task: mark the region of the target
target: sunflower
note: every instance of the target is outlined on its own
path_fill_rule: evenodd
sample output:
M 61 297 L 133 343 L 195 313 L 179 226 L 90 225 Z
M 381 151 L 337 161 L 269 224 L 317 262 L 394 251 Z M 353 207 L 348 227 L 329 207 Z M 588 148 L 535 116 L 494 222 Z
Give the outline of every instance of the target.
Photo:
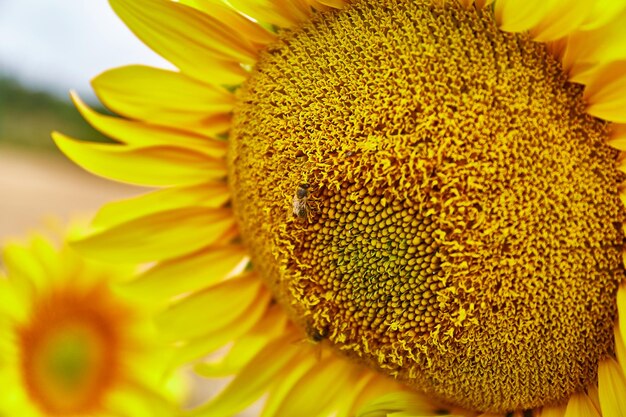
M 178 72 L 133 65 L 107 71 L 92 82 L 102 102 L 121 117 L 98 114 L 74 96 L 79 111 L 96 128 L 120 143 L 92 145 L 55 133 L 56 143 L 67 156 L 89 171 L 119 181 L 163 189 L 103 207 L 95 219 L 93 232 L 74 243 L 83 253 L 113 262 L 155 262 L 133 285 L 133 289 L 168 306 L 157 320 L 167 339 L 178 346 L 175 363 L 195 361 L 216 350 L 221 354 L 197 365 L 198 372 L 209 377 L 236 375 L 232 383 L 219 395 L 191 413 L 198 416 L 231 415 L 257 401 L 264 401 L 263 416 L 390 415 L 488 415 L 626 416 L 623 337 L 626 289 L 623 257 L 625 212 L 623 188 L 626 171 L 621 151 L 626 149 L 626 1 L 569 2 L 564 0 L 228 0 L 110 0 L 115 11 L 141 40 L 176 66 Z
M 133 275 L 129 267 L 114 268 L 83 259 L 65 244 L 58 248 L 52 240 L 41 235 L 34 235 L 27 244 L 8 243 L 2 251 L 7 275 L 0 275 L 0 286 L 3 301 L 0 310 L 0 383 L 1 389 L 0 414 L 29 417 L 60 416 L 173 416 L 177 414 L 174 398 L 166 384 L 169 380 L 165 366 L 171 352 L 158 345 L 149 305 L 126 295 L 119 286 Z

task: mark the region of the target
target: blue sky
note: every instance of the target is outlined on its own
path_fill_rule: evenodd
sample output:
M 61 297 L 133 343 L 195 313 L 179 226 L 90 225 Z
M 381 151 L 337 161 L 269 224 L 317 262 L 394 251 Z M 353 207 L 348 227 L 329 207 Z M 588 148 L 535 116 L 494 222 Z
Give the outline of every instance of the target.
M 0 73 L 8 73 L 30 87 L 48 90 L 65 98 L 69 89 L 74 89 L 87 99 L 92 96 L 89 80 L 106 69 L 122 65 L 138 63 L 162 67 L 171 68 L 171 66 L 139 41 L 124 25 L 111 10 L 107 0 L 0 0 Z

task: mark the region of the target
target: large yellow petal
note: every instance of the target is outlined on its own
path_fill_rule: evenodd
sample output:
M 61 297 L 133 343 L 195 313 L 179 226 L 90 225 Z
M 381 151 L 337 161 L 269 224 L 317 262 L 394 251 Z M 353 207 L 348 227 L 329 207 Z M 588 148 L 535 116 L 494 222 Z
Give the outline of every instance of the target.
M 287 328 L 288 319 L 280 306 L 274 304 L 268 308 L 262 318 L 248 331 L 243 335 L 236 338 L 233 345 L 227 353 L 217 361 L 205 362 L 197 365 L 193 368 L 199 375 L 212 378 L 223 377 L 236 374 L 241 369 L 249 362 L 272 340 L 282 334 L 292 330 Z
M 146 44 L 185 73 L 195 78 L 211 84 L 239 84 L 245 77 L 245 72 L 238 63 L 253 65 L 256 61 L 256 52 L 248 43 L 241 40 L 228 26 L 214 18 L 190 7 L 167 0 L 110 0 L 113 9 L 135 34 Z
M 586 111 L 592 115 L 607 120 L 620 123 L 626 123 L 626 60 L 614 62 L 601 67 L 588 82 L 584 91 L 584 98 L 590 104 Z
M 564 417 L 602 417 L 599 412 L 595 407 L 589 397 L 584 393 L 578 393 L 572 395 L 569 400 L 566 409 Z
M 618 16 L 614 18 L 607 24 L 595 30 L 580 30 L 567 37 L 567 44 L 563 56 L 562 62 L 565 69 L 570 71 L 571 76 L 578 82 L 581 78 L 581 73 L 592 71 L 595 64 L 605 64 L 626 59 L 626 11 L 622 11 Z
M 606 358 L 599 363 L 598 373 L 599 395 L 601 408 L 603 416 L 621 417 L 626 417 L 626 380 L 618 363 L 613 358 Z
M 232 415 L 246 408 L 258 399 L 276 383 L 278 378 L 283 377 L 283 371 L 286 367 L 290 371 L 296 366 L 300 365 L 305 361 L 313 359 L 307 355 L 302 355 L 298 347 L 290 343 L 289 336 L 285 336 L 277 339 L 269 344 L 237 374 L 231 383 L 215 398 L 208 403 L 190 412 L 189 417 L 211 417 L 223 415 Z
M 169 146 L 137 147 L 120 145 L 98 144 L 79 141 L 55 132 L 53 137 L 58 147 L 64 154 L 78 165 L 90 172 L 103 177 L 126 183 L 145 186 L 168 186 L 198 184 L 213 179 L 220 179 L 226 176 L 225 160 L 210 158 L 202 154 L 186 149 Z
M 247 255 L 245 248 L 238 246 L 212 246 L 182 257 L 163 262 L 153 267 L 129 284 L 130 289 L 138 294 L 143 294 L 147 297 L 158 299 L 167 300 L 182 294 L 199 290 L 221 281 L 246 259 Z
M 622 374 L 626 375 L 626 345 L 624 342 L 624 338 L 620 332 L 619 325 L 619 321 L 615 323 L 614 333 L 615 341 L 615 349 L 616 357 L 622 371 Z
M 559 0 L 507 0 L 496 2 L 496 18 L 502 30 L 513 32 L 524 32 L 529 31 L 534 39 L 543 42 L 557 40 L 573 32 L 582 24 L 593 9 L 593 2 L 566 2 Z
M 294 18 L 293 14 L 287 9 L 282 7 L 282 2 L 278 0 L 256 0 L 252 1 L 246 0 L 231 0 L 229 3 L 233 5 L 234 8 L 260 22 L 271 24 L 284 28 L 288 28 L 295 25 L 300 21 L 308 20 L 306 18 Z
M 251 20 L 232 8 L 227 6 L 222 0 L 181 0 L 180 3 L 193 7 L 205 13 L 223 23 L 242 36 L 251 44 L 263 47 L 276 39 L 276 35 L 270 32 L 257 23 Z
M 154 191 L 134 197 L 105 204 L 98 212 L 92 222 L 94 227 L 105 227 L 161 211 L 189 207 L 199 207 L 214 208 L 223 207 L 229 201 L 231 196 L 227 184 L 222 181 L 215 181 L 196 185 L 168 188 Z
M 194 150 L 214 158 L 221 158 L 225 156 L 227 145 L 227 141 L 214 139 L 201 135 L 158 125 L 128 120 L 122 118 L 99 114 L 88 107 L 76 94 L 72 92 L 72 98 L 77 108 L 81 114 L 93 127 L 111 138 L 128 145 L 135 146 L 174 145 L 180 147 Z
M 601 27 L 622 14 L 622 13 L 626 7 L 626 2 L 613 0 L 595 0 L 590 2 L 593 6 L 584 23 L 581 29 L 587 31 L 597 29 Z
M 232 109 L 234 102 L 234 96 L 225 90 L 198 82 L 180 73 L 141 65 L 134 65 L 107 70 L 92 81 L 93 88 L 100 99 L 111 110 L 129 118 L 180 129 L 195 130 L 208 129 L 214 118 L 220 115 L 228 114 Z
M 247 274 L 242 276 L 224 281 L 186 297 L 172 305 L 156 317 L 156 322 L 163 333 L 173 340 L 190 339 L 234 323 L 235 319 L 257 299 L 261 286 L 261 281 L 256 274 Z M 176 275 L 170 278 L 177 279 Z M 210 274 L 210 269 L 205 272 Z
M 542 409 L 537 410 L 535 414 L 532 415 L 535 417 L 564 417 L 566 408 L 564 404 L 559 406 L 547 406 L 540 408 Z
M 119 224 L 103 231 L 93 234 L 74 242 L 73 246 L 86 255 L 98 259 L 114 262 L 123 262 L 136 263 L 174 258 L 210 245 L 234 227 L 234 219 L 231 211 L 226 209 L 208 209 L 191 207 L 191 208 L 172 210 L 157 213 Z
M 436 415 L 440 407 L 426 397 L 416 393 L 404 391 L 395 391 L 382 396 L 370 402 L 358 411 L 357 417 L 383 417 L 391 413 L 405 411 L 416 414 L 414 415 L 431 416 Z
M 271 414 L 264 414 L 264 416 L 296 416 L 300 410 L 306 410 L 309 416 L 325 416 L 329 410 L 334 411 L 345 407 L 347 401 L 351 402 L 351 397 L 346 398 L 340 395 L 347 386 L 354 388 L 353 384 L 348 383 L 354 378 L 355 368 L 351 362 L 332 354 L 325 359 L 316 359 L 317 363 L 302 376 L 296 380 L 289 381 L 289 391 L 278 401 L 279 407 Z
M 372 373 L 370 378 L 366 382 L 362 388 L 354 402 L 353 408 L 350 410 L 349 415 L 352 416 L 358 415 L 358 412 L 365 406 L 376 399 L 395 391 L 401 391 L 402 389 L 399 384 L 396 383 L 379 373 Z
M 174 365 L 181 365 L 205 357 L 210 353 L 224 346 L 228 343 L 238 339 L 252 328 L 263 316 L 270 302 L 271 297 L 268 291 L 262 291 L 259 296 L 257 302 L 251 304 L 235 321 L 212 332 L 204 334 L 203 336 L 189 340 L 177 349 L 174 361 Z

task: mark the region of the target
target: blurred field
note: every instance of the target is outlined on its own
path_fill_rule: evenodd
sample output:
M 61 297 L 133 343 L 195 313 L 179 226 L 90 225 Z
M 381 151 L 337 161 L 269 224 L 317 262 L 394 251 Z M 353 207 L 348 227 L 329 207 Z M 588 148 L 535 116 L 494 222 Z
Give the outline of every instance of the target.
M 134 195 L 141 191 L 139 188 L 121 185 L 96 177 L 83 171 L 59 155 L 49 152 L 34 152 L 4 145 L 0 147 L 0 240 L 12 236 L 17 236 L 41 226 L 44 219 L 52 216 L 65 220 L 73 216 L 80 215 L 86 218 L 105 202 Z

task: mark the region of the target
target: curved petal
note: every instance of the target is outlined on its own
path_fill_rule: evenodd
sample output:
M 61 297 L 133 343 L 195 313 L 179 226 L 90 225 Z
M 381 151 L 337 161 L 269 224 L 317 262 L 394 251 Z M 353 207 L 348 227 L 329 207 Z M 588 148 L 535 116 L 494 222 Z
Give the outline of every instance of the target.
M 71 97 L 82 116 L 94 128 L 111 138 L 128 145 L 136 146 L 172 145 L 193 150 L 214 158 L 221 158 L 226 155 L 227 141 L 219 140 L 196 134 L 166 127 L 128 120 L 122 118 L 99 114 L 87 106 L 76 94 L 72 93 Z
M 626 416 L 626 379 L 622 373 L 620 366 L 613 358 L 606 358 L 599 363 L 598 374 L 598 390 L 601 408 L 603 416 Z
M 620 123 L 626 123 L 626 60 L 611 63 L 603 66 L 587 84 L 584 93 L 584 98 L 589 104 L 587 112 L 592 115 L 603 119 Z
M 180 3 L 193 7 L 216 19 L 231 28 L 246 39 L 251 44 L 263 47 L 276 39 L 276 35 L 267 30 L 257 23 L 244 16 L 236 10 L 227 6 L 222 0 L 181 0 Z
M 397 412 L 411 412 L 417 415 L 430 416 L 437 415 L 440 407 L 432 402 L 427 398 L 416 393 L 404 391 L 396 391 L 384 395 L 370 402 L 358 411 L 357 417 L 374 417 L 385 416 L 390 413 Z
M 149 186 L 168 186 L 198 184 L 211 179 L 219 179 L 225 177 L 226 173 L 225 161 L 221 159 L 214 159 L 190 150 L 171 146 L 135 147 L 120 145 L 98 144 L 79 141 L 55 132 L 53 138 L 57 146 L 67 157 L 86 170 L 103 177 L 118 181 L 136 185 Z
M 119 224 L 103 231 L 88 236 L 73 243 L 73 247 L 91 257 L 112 262 L 122 262 L 135 263 L 174 258 L 210 245 L 234 227 L 234 219 L 232 213 L 225 209 L 209 209 L 192 207 L 161 212 Z
M 307 354 L 303 356 L 298 348 L 290 343 L 287 335 L 270 343 L 236 375 L 233 381 L 214 399 L 208 403 L 191 411 L 188 415 L 192 417 L 207 417 L 219 415 L 231 415 L 244 409 L 255 401 L 274 384 L 284 368 L 292 364 L 296 366 L 308 359 Z
M 295 25 L 300 21 L 304 21 L 308 19 L 308 15 L 295 12 L 298 8 L 293 6 L 290 0 L 257 0 L 253 1 L 245 0 L 231 0 L 229 3 L 236 9 L 260 22 L 267 23 L 284 28 L 288 28 Z M 290 6 L 285 8 L 285 5 Z
M 225 25 L 212 17 L 190 7 L 167 0 L 110 0 L 111 6 L 119 16 L 138 37 L 151 48 L 191 77 L 201 80 L 210 84 L 239 84 L 245 77 L 245 72 L 238 63 L 254 64 L 256 60 L 255 50 L 237 36 Z
M 100 208 L 92 222 L 93 227 L 107 227 L 150 214 L 163 211 L 188 207 L 194 207 L 217 208 L 222 207 L 229 201 L 231 196 L 227 184 L 221 181 L 217 181 L 188 186 L 169 188 L 151 192 L 134 197 L 105 204 Z
M 261 287 L 261 281 L 256 274 L 246 274 L 211 286 L 199 292 L 190 295 L 177 302 L 159 314 L 156 318 L 156 322 L 163 333 L 173 340 L 188 339 L 212 332 L 219 328 L 232 323 L 245 310 L 255 301 Z
M 583 416 L 588 417 L 602 417 L 599 412 L 595 407 L 589 397 L 584 393 L 578 393 L 571 396 L 568 402 L 565 413 L 564 417 L 579 417 Z
M 223 280 L 243 261 L 247 258 L 246 249 L 240 246 L 224 246 L 222 247 L 210 247 L 183 257 L 160 263 L 149 270 L 129 284 L 130 289 L 137 293 L 143 293 L 152 298 L 167 300 L 182 294 L 195 291 L 207 287 Z
M 181 73 L 139 65 L 134 65 L 107 70 L 92 81 L 93 88 L 100 99 L 109 109 L 128 118 L 176 128 L 199 130 L 211 122 L 214 117 L 229 113 L 232 109 L 235 100 L 232 94 L 224 90 L 194 81 Z

